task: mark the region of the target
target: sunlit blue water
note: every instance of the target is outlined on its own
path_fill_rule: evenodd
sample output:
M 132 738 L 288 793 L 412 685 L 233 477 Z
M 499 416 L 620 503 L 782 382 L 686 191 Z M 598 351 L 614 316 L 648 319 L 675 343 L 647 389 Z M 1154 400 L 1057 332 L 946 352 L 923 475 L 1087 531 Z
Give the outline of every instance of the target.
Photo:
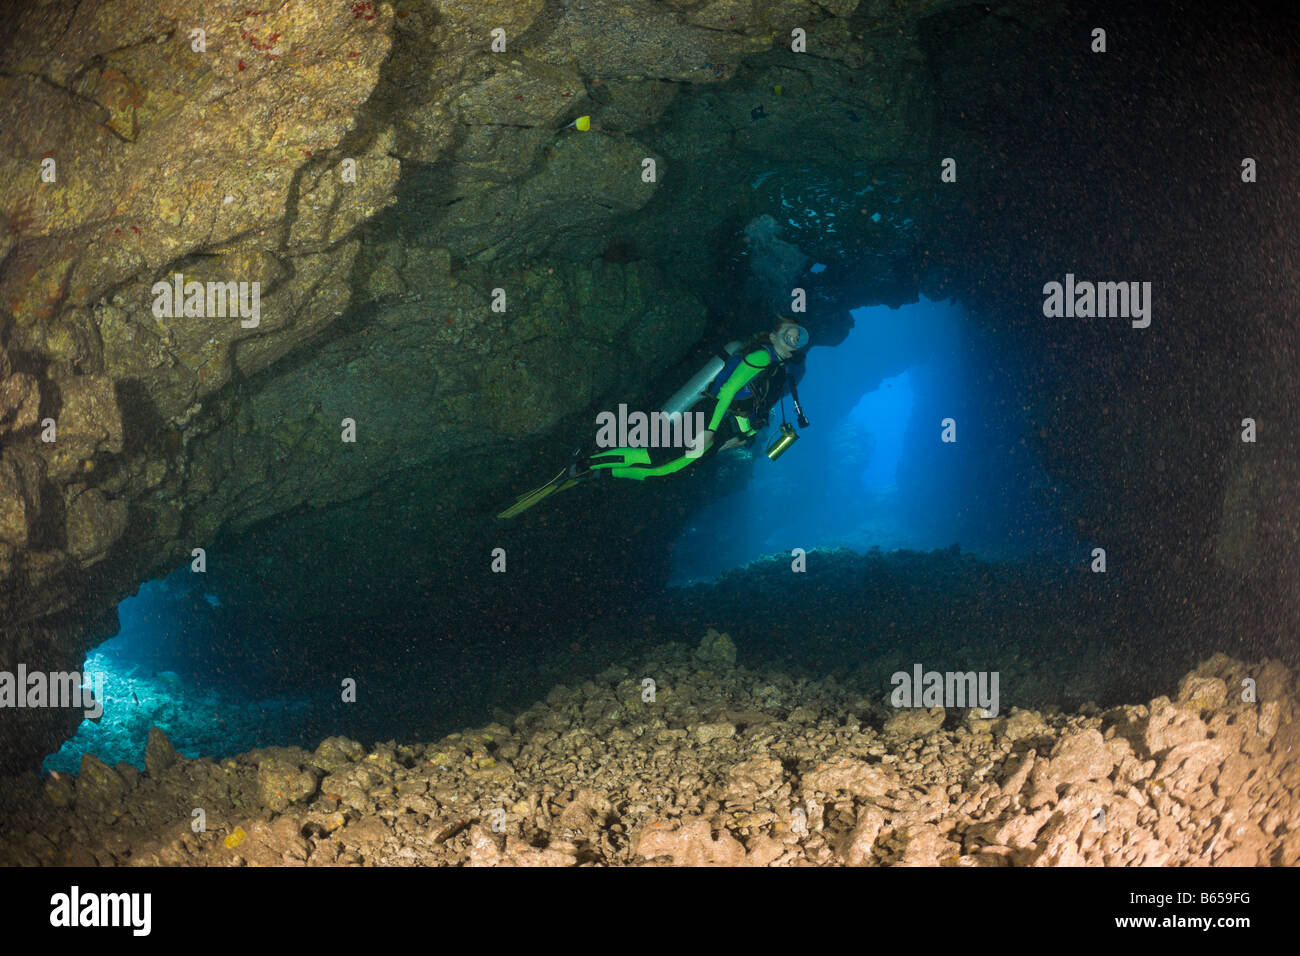
M 1052 509 L 1045 472 L 1024 441 L 1022 384 L 1033 370 L 1019 354 L 981 335 L 958 304 L 921 301 L 911 307 L 856 309 L 856 326 L 845 342 L 831 349 L 812 347 L 799 394 L 810 423 L 793 447 L 774 463 L 763 454 L 771 432 L 754 443 L 752 479 L 744 490 L 709 505 L 696 514 L 674 549 L 673 585 L 714 579 L 723 572 L 769 554 L 821 547 L 936 549 L 953 545 L 988 558 L 1044 558 L 1070 562 L 1081 547 Z M 941 441 L 945 419 L 954 421 L 956 442 Z M 794 410 L 787 400 L 785 414 L 793 422 Z M 781 422 L 780 409 L 773 414 L 773 427 Z
M 288 743 L 311 739 L 310 722 L 323 701 L 296 695 L 260 695 L 250 692 L 256 684 L 255 675 L 224 674 L 220 667 L 226 622 L 220 597 L 196 584 L 186 568 L 161 581 L 146 582 L 136 595 L 119 603 L 120 634 L 87 654 L 82 674 L 103 674 L 103 713 L 99 721 L 83 720 L 74 736 L 42 763 L 45 770 L 77 772 L 83 753 L 93 753 L 111 765 L 123 760 L 142 768 L 149 727 L 158 726 L 167 734 L 178 751 L 187 756 L 217 756 L 242 752 L 273 741 Z

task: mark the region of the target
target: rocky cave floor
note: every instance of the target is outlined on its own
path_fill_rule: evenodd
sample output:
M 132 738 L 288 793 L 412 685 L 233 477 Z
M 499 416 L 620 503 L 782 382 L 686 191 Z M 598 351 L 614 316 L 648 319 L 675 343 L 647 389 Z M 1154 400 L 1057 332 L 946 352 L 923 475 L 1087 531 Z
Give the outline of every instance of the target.
M 1295 675 L 1275 660 L 1253 668 L 1219 653 L 1186 675 L 1170 697 L 1103 710 L 1087 703 L 1072 713 L 1014 709 L 993 719 L 939 709 L 887 711 L 835 679 L 810 680 L 739 666 L 731 639 L 711 631 L 696 649 L 673 643 L 650 649 L 633 668 L 613 667 L 576 687 L 559 686 L 515 718 L 425 744 L 380 744 L 370 749 L 339 736 L 324 740 L 314 752 L 275 746 L 219 761 L 180 757 L 157 728 L 150 735 L 144 773 L 124 762 L 113 768 L 87 755 L 79 775 L 27 775 L 0 781 L 0 863 L 26 865 L 511 865 L 536 866 L 609 865 L 1295 865 L 1300 859 L 1300 712 Z M 643 702 L 642 674 L 655 674 L 655 701 Z M 1240 701 L 1245 677 L 1256 680 L 1258 702 Z M 191 821 L 201 808 L 206 830 L 192 833 Z

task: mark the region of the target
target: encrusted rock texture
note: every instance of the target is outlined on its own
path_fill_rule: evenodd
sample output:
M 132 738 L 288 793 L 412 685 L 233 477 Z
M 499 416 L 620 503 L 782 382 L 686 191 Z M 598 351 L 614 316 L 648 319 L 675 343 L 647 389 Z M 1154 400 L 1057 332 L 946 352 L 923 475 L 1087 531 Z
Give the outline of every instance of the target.
M 725 117 L 702 124 L 691 118 L 669 161 L 634 135 L 662 118 L 681 84 L 718 84 L 733 77 L 743 57 L 769 50 L 791 22 L 805 24 L 823 56 L 785 78 L 808 134 L 845 156 L 899 157 L 928 134 L 920 59 L 882 16 L 874 46 L 853 40 L 844 21 L 857 3 L 516 3 L 299 3 L 274 11 L 214 0 L 199 17 L 188 3 L 51 3 L 19 15 L 0 67 L 0 391 L 0 626 L 108 605 L 142 575 L 172 569 L 215 536 L 294 509 L 354 500 L 402 469 L 542 433 L 602 395 L 626 395 L 681 356 L 702 333 L 714 219 L 743 213 L 752 201 L 687 196 L 639 224 L 604 256 L 620 217 L 647 207 L 668 171 L 647 182 L 641 163 L 700 165 L 732 134 L 757 135 L 740 93 L 729 97 Z M 151 287 L 179 272 L 188 280 L 261 282 L 262 322 L 153 316 Z M 883 122 L 854 127 L 816 120 L 828 72 L 875 61 L 884 85 L 871 91 Z M 774 131 L 766 143 L 741 143 L 743 162 L 784 161 L 785 143 Z M 371 309 L 362 327 L 310 350 L 349 307 Z M 337 439 L 343 417 L 356 420 L 369 453 L 356 456 Z M 402 172 L 408 183 L 401 212 L 380 231 L 360 228 L 396 201 Z M 101 592 L 90 594 L 83 571 L 113 554 Z M 594 116 L 591 131 L 579 138 L 565 126 L 579 112 Z M 304 349 L 310 353 L 278 374 L 258 374 Z M 504 30 L 508 51 L 490 55 L 493 29 Z M 58 423 L 57 442 L 39 440 L 46 417 Z M 662 215 L 678 218 L 681 234 L 669 240 Z M 495 288 L 507 290 L 506 312 L 491 308 Z
M 705 332 L 707 299 L 732 307 L 738 288 L 715 265 L 720 223 L 741 223 L 785 199 L 775 188 L 727 189 L 756 169 L 806 167 L 809 149 L 833 165 L 867 157 L 882 164 L 925 153 L 933 119 L 923 58 L 900 25 L 943 4 L 902 4 L 850 26 L 855 0 L 762 3 L 466 0 L 307 2 L 272 8 L 228 0 L 204 3 L 57 0 L 15 13 L 0 62 L 0 665 L 73 669 L 87 646 L 114 633 L 113 606 L 143 580 L 172 571 L 223 534 L 229 542 L 260 521 L 336 508 L 328 521 L 283 538 L 301 561 L 347 538 L 351 557 L 282 573 L 281 604 L 297 618 L 337 615 L 336 588 L 351 588 L 357 567 L 392 577 L 369 497 L 416 468 L 427 480 L 400 521 L 447 540 L 421 543 L 422 553 L 450 552 L 492 493 L 516 476 L 541 437 L 597 402 L 626 401 L 685 354 Z M 261 283 L 261 321 L 251 328 L 237 317 L 155 317 L 153 285 L 181 273 L 187 281 Z M 0 765 L 29 764 L 67 732 L 33 716 L 25 732 L 0 743 Z M 881 252 L 882 274 L 914 241 L 883 227 L 858 239 Z M 771 121 L 755 122 L 745 89 L 721 90 L 744 66 L 770 103 Z M 775 59 L 795 24 L 819 53 L 795 70 Z M 667 119 L 683 90 L 720 88 L 711 100 Z M 929 191 L 897 181 L 891 194 L 909 210 Z M 225 573 L 261 578 L 244 555 L 226 562 Z M 835 77 L 876 76 L 847 93 Z M 343 419 L 356 422 L 356 444 L 340 441 Z M 779 122 L 805 145 L 793 158 Z M 581 136 L 567 125 L 586 113 L 593 123 Z M 473 482 L 462 477 L 469 458 L 481 462 Z M 872 121 L 848 123 L 845 103 Z M 490 50 L 498 28 L 508 48 Z
M 323 865 L 620 866 L 1196 866 L 1294 865 L 1300 861 L 1300 704 L 1295 675 L 1274 660 L 1252 667 L 1218 654 L 1185 676 L 1174 694 L 1137 705 L 1059 714 L 1016 709 L 988 720 L 976 712 L 886 711 L 832 680 L 812 681 L 738 666 L 731 642 L 710 634 L 697 649 L 663 644 L 630 669 L 616 666 L 575 688 L 559 686 L 522 714 L 425 744 L 364 745 L 335 736 L 313 751 L 271 747 L 219 762 L 179 757 L 160 730 L 150 734 L 145 770 L 86 757 L 80 775 L 6 778 L 0 794 L 0 860 L 9 864 L 235 866 Z M 645 676 L 656 682 L 650 701 Z
M 602 395 L 627 395 L 681 356 L 702 333 L 712 219 L 745 211 L 686 200 L 672 205 L 686 235 L 657 244 L 663 219 L 649 217 L 606 256 L 612 228 L 653 199 L 661 182 L 641 177 L 642 162 L 702 163 L 732 128 L 754 135 L 740 95 L 728 102 L 735 118 L 690 127 L 670 162 L 634 136 L 662 116 L 680 84 L 718 84 L 733 76 L 743 56 L 769 50 L 787 22 L 806 23 L 824 56 L 787 82 L 813 96 L 824 71 L 874 59 L 844 25 L 857 4 L 613 3 L 380 3 L 300 3 L 272 11 L 216 0 L 198 17 L 186 3 L 53 3 L 19 14 L 0 71 L 0 439 L 0 627 L 74 611 L 104 611 L 144 575 L 172 569 L 216 536 L 292 510 L 355 500 L 403 469 L 539 435 Z M 910 83 L 900 102 L 873 91 L 890 123 L 818 129 L 845 153 L 899 156 L 927 131 L 920 56 L 882 38 L 879 58 L 909 63 L 906 72 L 879 64 L 891 87 Z M 179 272 L 188 280 L 260 282 L 262 321 L 253 328 L 233 318 L 153 316 L 153 284 Z M 411 165 L 402 210 L 380 231 L 361 228 L 396 201 L 404 164 Z M 338 439 L 343 418 L 355 419 L 368 453 L 359 456 Z M 341 315 L 366 307 L 368 320 L 319 345 Z M 785 145 L 776 137 L 744 154 L 779 161 Z M 565 125 L 581 111 L 594 116 L 591 132 L 577 138 Z M 498 27 L 512 46 L 499 57 L 486 49 Z M 57 441 L 41 441 L 44 420 L 57 423 Z M 507 290 L 506 312 L 492 308 L 496 288 Z M 689 249 L 681 277 L 665 270 Z M 810 124 L 818 113 L 805 97 L 799 111 Z M 92 581 L 82 572 L 113 557 Z

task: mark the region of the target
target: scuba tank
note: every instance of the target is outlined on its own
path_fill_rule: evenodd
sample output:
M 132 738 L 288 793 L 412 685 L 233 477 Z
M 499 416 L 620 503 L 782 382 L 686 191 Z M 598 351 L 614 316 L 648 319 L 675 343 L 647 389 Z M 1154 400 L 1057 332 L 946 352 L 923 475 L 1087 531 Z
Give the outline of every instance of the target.
M 741 341 L 732 341 L 727 344 L 722 352 L 716 354 L 684 385 L 667 400 L 662 409 L 665 414 L 686 413 L 700 400 L 706 396 L 706 391 L 725 366 L 728 359 L 734 356 L 742 347 Z

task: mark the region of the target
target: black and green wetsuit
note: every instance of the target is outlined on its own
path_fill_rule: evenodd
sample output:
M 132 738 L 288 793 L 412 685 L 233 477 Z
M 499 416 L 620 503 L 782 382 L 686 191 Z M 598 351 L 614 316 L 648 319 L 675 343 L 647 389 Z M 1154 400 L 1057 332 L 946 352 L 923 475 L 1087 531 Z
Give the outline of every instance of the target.
M 733 436 L 752 440 L 765 422 L 767 412 L 782 396 L 788 388 L 787 376 L 796 383 L 802 372 L 802 362 L 790 363 L 781 360 L 772 346 L 759 340 L 746 346 L 720 371 L 705 396 L 685 414 L 705 413 L 707 429 L 714 432 L 713 440 L 698 453 L 689 448 L 621 447 L 601 450 L 589 456 L 588 463 L 592 471 L 606 470 L 614 477 L 638 480 L 672 474 L 705 457 Z

